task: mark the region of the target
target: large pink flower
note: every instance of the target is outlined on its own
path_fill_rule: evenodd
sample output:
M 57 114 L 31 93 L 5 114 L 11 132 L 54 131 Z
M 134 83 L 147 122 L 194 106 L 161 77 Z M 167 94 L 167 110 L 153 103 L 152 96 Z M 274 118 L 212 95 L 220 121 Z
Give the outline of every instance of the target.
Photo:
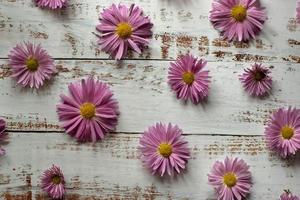
M 65 193 L 65 185 L 64 176 L 61 170 L 58 166 L 53 165 L 52 167 L 43 172 L 41 180 L 41 186 L 44 192 L 46 192 L 51 198 L 56 199 L 62 199 Z
M 237 158 L 229 158 L 227 156 L 224 162 L 216 161 L 211 172 L 208 176 L 209 183 L 216 189 L 218 196 L 218 200 L 240 200 L 244 198 L 250 191 L 252 185 L 251 178 L 251 174 L 249 170 L 249 166 L 245 162 L 244 160 Z
M 298 196 L 294 195 L 289 191 L 285 191 L 280 197 L 280 200 L 300 200 L 300 198 Z
M 266 15 L 264 9 L 259 6 L 257 0 L 214 0 L 212 6 L 211 14 L 210 16 L 210 20 L 215 28 L 220 31 L 223 36 L 229 40 L 247 41 L 248 40 L 255 37 L 263 28 L 263 24 L 266 19 Z
M 86 80 L 84 78 L 81 82 L 70 83 L 69 88 L 70 96 L 61 95 L 62 103 L 57 106 L 57 110 L 59 117 L 60 121 L 63 121 L 62 125 L 68 134 L 77 138 L 78 141 L 92 141 L 94 142 L 100 139 L 103 139 L 105 134 L 111 131 L 115 130 L 119 113 L 118 109 L 118 105 L 117 101 L 113 98 L 113 94 L 109 88 L 108 85 L 100 81 L 92 79 L 91 77 Z
M 270 75 L 270 70 L 262 65 L 263 64 L 255 64 L 251 66 L 253 67 L 245 69 L 243 74 L 239 78 L 242 83 L 244 88 L 250 95 L 255 96 L 263 96 L 267 94 L 268 94 L 271 89 L 272 85 L 272 79 Z
M 37 5 L 42 8 L 45 8 L 56 9 L 64 7 L 67 3 L 67 0 L 35 0 Z
M 24 87 L 28 86 L 37 88 L 37 89 L 43 85 L 45 80 L 50 80 L 56 70 L 55 71 L 54 61 L 43 48 L 39 45 L 35 45 L 31 43 L 26 43 L 22 44 L 19 44 L 11 50 L 8 56 L 10 60 L 9 59 L 9 64 L 12 70 L 12 77 L 16 79 L 17 83 L 22 85 Z
M 209 72 L 208 70 L 203 70 L 207 63 L 203 58 L 199 60 L 191 55 L 185 55 L 180 58 L 175 62 L 170 63 L 168 75 L 168 82 L 172 90 L 176 91 L 177 98 L 186 100 L 189 99 L 195 104 L 199 103 L 200 101 L 204 99 L 208 96 L 210 79 Z
M 162 176 L 167 172 L 169 175 L 173 175 L 175 172 L 180 173 L 181 170 L 184 169 L 187 162 L 190 157 L 190 153 L 187 144 L 182 135 L 182 130 L 176 125 L 174 126 L 170 123 L 167 125 L 160 123 L 156 123 L 155 125 L 150 127 L 147 131 L 145 131 L 140 141 L 140 146 L 139 148 L 142 154 L 142 160 L 148 169 L 149 168 L 153 174 L 158 173 Z
M 112 4 L 110 8 L 104 10 L 100 15 L 100 23 L 96 27 L 102 34 L 100 38 L 99 43 L 104 51 L 111 54 L 113 56 L 118 60 L 125 56 L 127 54 L 127 50 L 130 48 L 140 54 L 143 46 L 147 44 L 149 39 L 152 35 L 151 27 L 153 26 L 149 18 L 144 16 L 142 10 L 138 7 L 133 4 L 129 8 L 124 5 L 119 4 L 119 5 Z
M 265 129 L 265 134 L 267 143 L 270 149 L 275 151 L 279 153 L 283 158 L 285 158 L 290 155 L 294 155 L 300 148 L 300 109 L 293 108 L 289 107 L 288 109 L 281 108 L 277 111 L 271 116 Z
M 6 127 L 6 123 L 4 119 L 0 118 L 0 140 L 2 140 L 4 136 L 4 134 Z M 6 152 L 3 148 L 0 147 L 0 156 L 1 156 L 5 155 L 5 151 Z

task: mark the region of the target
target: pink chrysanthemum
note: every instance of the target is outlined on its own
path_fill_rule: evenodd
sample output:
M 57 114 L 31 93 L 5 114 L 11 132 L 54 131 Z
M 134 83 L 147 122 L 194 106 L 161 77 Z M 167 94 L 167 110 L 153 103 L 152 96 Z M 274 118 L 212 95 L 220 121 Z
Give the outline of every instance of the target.
M 300 25 L 300 0 L 298 0 L 296 11 L 297 13 L 296 18 L 297 16 L 297 21 Z
M 290 191 L 286 191 L 280 196 L 280 200 L 300 200 L 300 198 L 298 196 L 294 196 Z
M 189 99 L 195 104 L 199 103 L 199 102 L 207 97 L 209 92 L 209 88 L 210 78 L 208 70 L 203 70 L 207 63 L 203 58 L 199 60 L 191 55 L 185 55 L 178 59 L 174 62 L 170 64 L 168 75 L 168 82 L 172 90 L 176 92 L 178 99 L 182 99 L 186 100 Z
M 39 45 L 35 45 L 31 43 L 25 43 L 23 44 L 19 44 L 11 50 L 8 56 L 10 58 L 9 63 L 12 70 L 12 77 L 16 79 L 18 84 L 20 84 L 24 87 L 28 86 L 37 88 L 37 89 L 43 85 L 45 80 L 49 80 L 54 75 L 55 71 L 54 61 L 43 48 Z
M 271 89 L 272 85 L 272 79 L 270 75 L 270 70 L 262 65 L 263 64 L 256 64 L 252 65 L 252 68 L 245 69 L 243 74 L 239 78 L 244 88 L 250 95 L 255 96 L 263 96 L 267 94 L 268 94 Z
M 59 9 L 66 6 L 67 2 L 67 0 L 35 0 L 37 5 L 42 8 L 58 9 Z
M 6 124 L 5 120 L 0 118 L 0 140 L 4 137 L 4 133 L 6 128 Z M 5 154 L 5 150 L 4 149 L 0 147 L 0 156 L 6 155 Z
M 111 54 L 115 59 L 119 60 L 127 54 L 128 47 L 140 54 L 143 46 L 147 45 L 152 35 L 151 29 L 153 25 L 148 17 L 145 17 L 142 10 L 138 7 L 133 4 L 129 8 L 124 5 L 119 4 L 119 5 L 112 4 L 110 8 L 104 10 L 100 15 L 100 19 L 101 23 L 96 26 L 97 30 L 101 32 L 102 34 L 99 40 L 99 43 L 104 51 Z
M 251 174 L 249 170 L 249 167 L 244 160 L 237 158 L 228 158 L 227 156 L 224 162 L 216 161 L 211 172 L 208 176 L 209 182 L 216 190 L 218 195 L 218 200 L 240 200 L 244 198 L 250 191 L 252 184 L 251 178 Z
M 59 118 L 63 123 L 62 125 L 68 134 L 77 138 L 78 141 L 92 141 L 94 142 L 100 139 L 103 139 L 105 134 L 111 131 L 115 130 L 117 123 L 119 113 L 118 109 L 118 105 L 117 101 L 113 98 L 113 94 L 108 85 L 100 81 L 94 79 L 90 77 L 91 78 L 81 80 L 81 82 L 71 83 L 69 87 L 70 96 L 61 95 L 62 103 L 57 106 Z
M 167 125 L 160 123 L 156 123 L 155 125 L 150 127 L 147 131 L 145 131 L 140 141 L 140 149 L 142 156 L 141 158 L 143 162 L 152 172 L 154 174 L 159 173 L 162 177 L 166 172 L 170 175 L 174 175 L 174 172 L 180 173 L 181 170 L 184 169 L 187 162 L 190 157 L 190 152 L 187 143 L 184 139 L 182 135 L 182 130 L 176 125 L 174 126 L 170 123 Z
M 65 183 L 63 174 L 61 170 L 58 166 L 53 165 L 52 167 L 43 172 L 41 180 L 41 186 L 44 192 L 46 192 L 51 198 L 56 199 L 62 199 L 65 193 Z
M 265 129 L 265 134 L 267 143 L 270 149 L 275 151 L 279 153 L 283 158 L 285 158 L 290 155 L 294 155 L 300 148 L 300 109 L 293 108 L 289 107 L 288 109 L 281 108 L 277 111 L 271 116 Z
M 210 11 L 211 15 L 210 16 L 210 20 L 215 28 L 220 31 L 224 38 L 226 38 L 231 41 L 231 40 L 246 41 L 250 39 L 255 37 L 263 28 L 263 24 L 266 19 L 266 15 L 264 9 L 259 6 L 256 0 L 214 0 L 212 6 L 212 10 Z

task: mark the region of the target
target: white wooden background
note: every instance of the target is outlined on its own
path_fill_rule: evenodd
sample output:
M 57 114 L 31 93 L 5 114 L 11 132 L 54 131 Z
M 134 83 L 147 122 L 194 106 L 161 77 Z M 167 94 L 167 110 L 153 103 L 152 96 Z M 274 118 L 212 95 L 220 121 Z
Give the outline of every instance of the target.
M 135 3 L 143 8 L 154 24 L 154 35 L 149 48 L 140 56 L 132 53 L 124 62 L 117 63 L 98 49 L 95 26 L 98 22 L 98 14 L 104 8 L 120 1 L 112 0 L 69 0 L 69 6 L 60 12 L 38 9 L 31 0 L 0 0 L 0 115 L 8 120 L 8 138 L 0 144 L 7 150 L 7 155 L 0 158 L 0 199 L 15 200 L 48 199 L 40 189 L 40 173 L 53 164 L 61 166 L 66 177 L 67 185 L 67 199 L 72 200 L 134 199 L 157 200 L 216 200 L 215 192 L 207 183 L 207 176 L 214 161 L 228 156 L 239 156 L 248 162 L 253 173 L 254 185 L 249 200 L 276 200 L 284 189 L 289 189 L 300 195 L 300 155 L 284 161 L 266 148 L 263 133 L 265 123 L 271 112 L 280 107 L 290 105 L 300 107 L 300 25 L 296 25 L 295 14 L 296 0 L 261 0 L 262 5 L 267 8 L 268 18 L 261 35 L 255 40 L 248 43 L 229 43 L 220 39 L 217 31 L 213 29 L 208 19 L 212 0 L 123 0 L 125 4 Z M 55 107 L 59 100 L 58 94 L 67 91 L 67 84 L 85 77 L 91 74 L 110 84 L 120 104 L 121 114 L 117 132 L 108 136 L 102 142 L 80 144 L 66 134 L 59 128 Z M 159 121 L 176 123 L 183 129 L 192 151 L 192 158 L 185 173 L 175 178 L 161 178 L 152 176 L 147 170 L 143 168 L 136 151 L 141 133 L 150 125 Z M 53 81 L 39 91 L 21 88 L 11 79 L 7 59 L 8 52 L 17 43 L 24 41 L 40 42 L 56 60 L 58 72 Z M 195 105 L 178 101 L 168 87 L 166 78 L 169 61 L 186 52 L 207 58 L 212 77 L 211 92 L 207 103 Z M 237 76 L 254 61 L 261 62 L 271 68 L 274 79 L 274 87 L 271 95 L 264 99 L 255 99 L 248 96 L 243 90 Z

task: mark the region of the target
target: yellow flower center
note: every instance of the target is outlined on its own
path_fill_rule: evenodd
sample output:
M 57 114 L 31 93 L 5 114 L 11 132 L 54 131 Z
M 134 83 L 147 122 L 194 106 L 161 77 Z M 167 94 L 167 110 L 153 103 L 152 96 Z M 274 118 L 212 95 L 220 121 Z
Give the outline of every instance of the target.
M 183 81 L 187 84 L 190 85 L 194 82 L 195 78 L 194 79 L 194 74 L 191 72 L 185 72 L 182 76 Z
M 61 177 L 57 175 L 56 175 L 52 177 L 52 183 L 57 185 L 61 183 Z
M 264 79 L 266 76 L 266 74 L 265 73 L 261 71 L 258 71 L 254 73 L 254 78 L 256 81 L 260 81 Z
M 94 117 L 96 113 L 96 108 L 94 104 L 87 102 L 83 104 L 82 104 L 80 108 L 80 113 L 82 117 L 86 119 L 90 119 Z
M 36 71 L 38 69 L 39 65 L 38 60 L 31 56 L 30 57 L 29 56 L 25 62 L 26 66 L 28 69 L 28 70 L 32 71 Z
M 281 133 L 282 137 L 285 139 L 291 139 L 293 137 L 294 133 L 294 128 L 292 128 L 288 126 L 284 126 L 283 128 L 282 126 Z
M 247 14 L 247 10 L 244 6 L 240 5 L 237 5 L 233 7 L 231 11 L 231 15 L 235 20 L 239 22 L 243 22 L 246 18 Z
M 161 143 L 158 148 L 159 155 L 160 153 L 162 156 L 167 158 L 168 157 L 172 154 L 172 146 L 170 144 L 166 143 Z
M 226 173 L 223 177 L 223 180 L 224 184 L 228 187 L 232 187 L 236 185 L 237 181 L 237 179 L 236 175 L 232 172 L 230 172 Z
M 123 22 L 122 22 L 118 24 L 116 30 L 117 35 L 121 38 L 124 39 L 125 39 L 129 38 L 132 34 L 132 27 L 129 23 Z

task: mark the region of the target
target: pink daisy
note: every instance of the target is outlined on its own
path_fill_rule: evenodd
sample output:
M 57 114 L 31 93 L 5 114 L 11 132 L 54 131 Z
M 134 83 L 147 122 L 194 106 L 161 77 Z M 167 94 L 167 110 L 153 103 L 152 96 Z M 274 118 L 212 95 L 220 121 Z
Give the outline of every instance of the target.
M 263 96 L 267 94 L 268 94 L 271 89 L 272 85 L 272 79 L 270 75 L 270 70 L 262 65 L 263 64 L 256 64 L 252 65 L 252 68 L 245 69 L 243 74 L 239 78 L 244 88 L 250 95 L 255 96 Z
M 293 108 L 289 107 L 288 109 L 281 108 L 273 114 L 268 122 L 267 126 L 265 130 L 266 141 L 270 149 L 275 151 L 279 153 L 283 158 L 285 158 L 290 155 L 294 155 L 300 148 L 300 109 Z
M 99 43 L 104 51 L 111 54 L 115 59 L 119 60 L 127 54 L 128 47 L 140 54 L 143 46 L 147 45 L 152 35 L 151 29 L 153 25 L 148 17 L 145 17 L 142 10 L 138 7 L 133 4 L 129 8 L 124 5 L 119 4 L 119 5 L 112 4 L 110 8 L 104 10 L 100 15 L 100 23 L 96 27 L 102 34 L 99 40 Z
M 17 83 L 22 85 L 24 87 L 28 86 L 37 88 L 37 89 L 43 85 L 45 80 L 49 80 L 54 75 L 55 71 L 54 61 L 40 45 L 35 45 L 31 43 L 25 43 L 23 44 L 19 44 L 11 50 L 8 56 L 10 60 L 9 61 L 10 66 L 12 70 L 12 77 L 16 79 Z
M 78 141 L 92 141 L 94 142 L 100 139 L 103 139 L 105 134 L 111 131 L 115 130 L 117 123 L 119 113 L 118 108 L 118 102 L 113 98 L 113 94 L 108 85 L 100 81 L 94 79 L 91 77 L 85 80 L 84 78 L 81 82 L 70 83 L 69 88 L 70 96 L 61 95 L 62 103 L 57 106 L 57 111 L 61 122 L 63 127 L 69 135 L 76 137 Z
M 211 172 L 208 176 L 209 182 L 216 190 L 218 195 L 218 200 L 240 200 L 244 198 L 250 191 L 252 185 L 251 178 L 251 174 L 249 170 L 249 167 L 244 160 L 237 158 L 228 158 L 227 156 L 224 162 L 216 161 Z
M 6 128 L 6 124 L 5 120 L 0 118 L 0 140 L 2 140 L 4 136 L 4 133 Z M 0 156 L 6 155 L 5 154 L 5 150 L 0 147 Z
M 168 75 L 168 82 L 172 90 L 176 92 L 178 99 L 182 99 L 186 100 L 189 99 L 195 104 L 199 103 L 200 101 L 204 99 L 208 96 L 210 79 L 209 72 L 208 70 L 203 70 L 207 63 L 203 58 L 199 60 L 191 55 L 185 55 L 170 64 Z
M 37 5 L 42 8 L 58 9 L 59 7 L 59 9 L 65 6 L 66 6 L 67 0 L 35 0 Z
M 297 20 L 299 24 L 300 22 L 300 0 L 298 0 L 296 11 L 297 11 Z
M 176 125 L 174 126 L 170 123 L 167 125 L 160 123 L 156 123 L 155 125 L 150 127 L 147 131 L 145 131 L 140 141 L 140 149 L 142 156 L 141 158 L 143 162 L 152 172 L 152 174 L 159 173 L 162 177 L 167 172 L 170 176 L 174 174 L 174 172 L 180 173 L 180 170 L 184 169 L 187 162 L 190 157 L 190 154 L 187 143 L 184 139 L 182 135 L 182 130 Z
M 51 198 L 56 199 L 62 199 L 65 193 L 65 185 L 64 176 L 61 170 L 58 166 L 53 165 L 52 167 L 43 172 L 41 180 L 41 186 L 44 192 L 46 192 Z
M 297 196 L 295 196 L 288 190 L 286 191 L 280 196 L 280 200 L 300 200 L 300 198 Z
M 255 37 L 263 28 L 263 24 L 266 20 L 266 16 L 265 12 L 263 8 L 259 6 L 256 0 L 214 0 L 212 6 L 212 10 L 210 11 L 211 15 L 210 16 L 210 20 L 215 28 L 220 31 L 224 38 L 226 38 L 231 41 L 231 40 L 246 41 L 250 39 Z

